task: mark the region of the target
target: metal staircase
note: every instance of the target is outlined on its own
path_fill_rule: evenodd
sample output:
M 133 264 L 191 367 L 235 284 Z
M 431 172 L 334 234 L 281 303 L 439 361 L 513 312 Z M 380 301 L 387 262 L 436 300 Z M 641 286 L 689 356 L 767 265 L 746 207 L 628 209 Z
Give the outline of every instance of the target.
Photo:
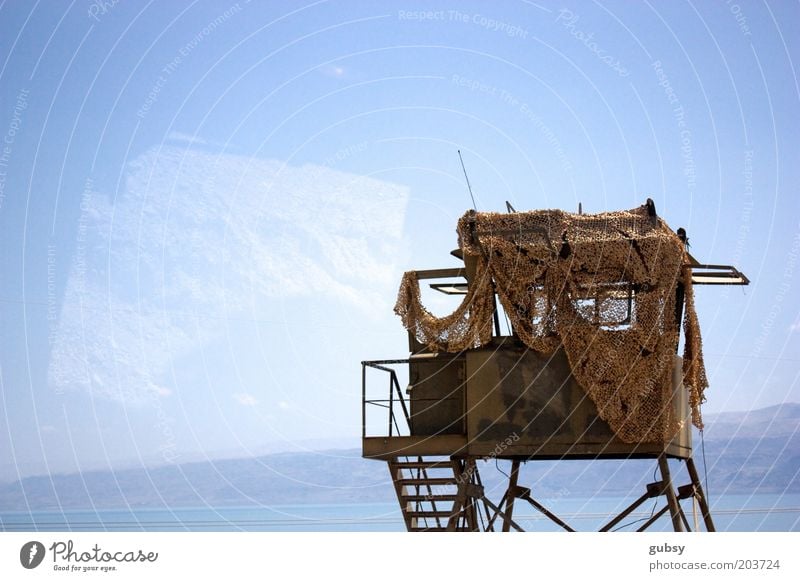
M 534 498 L 530 489 L 519 485 L 520 464 L 535 457 L 515 455 L 499 457 L 512 462 L 507 488 L 497 506 L 487 498 L 476 463 L 476 459 L 497 458 L 496 452 L 469 453 L 470 443 L 451 434 L 415 435 L 411 432 L 410 411 L 395 372 L 390 365 L 408 364 L 409 360 L 362 361 L 362 432 L 365 454 L 369 442 L 371 452 L 368 457 L 378 458 L 387 462 L 407 532 L 479 531 L 524 531 L 514 519 L 514 506 L 519 501 L 523 501 L 567 532 L 575 530 Z M 638 458 L 657 458 L 662 479 L 647 485 L 646 492 L 599 530 L 604 531 L 616 530 L 622 521 L 648 499 L 666 496 L 666 505 L 652 515 L 638 530 L 645 530 L 668 512 L 676 531 L 692 529 L 679 501 L 691 498 L 697 501 L 706 529 L 711 532 L 715 529 L 691 454 L 690 441 L 684 449 L 671 452 L 662 446 L 634 451 Z M 388 398 L 367 398 L 366 377 L 367 367 L 389 374 Z M 366 406 L 377 406 L 388 411 L 387 434 L 376 437 L 367 437 Z M 669 458 L 686 461 L 691 483 L 676 488 L 667 462 Z M 547 459 L 562 457 L 557 449 Z M 606 452 L 600 456 L 613 457 Z
M 466 493 L 469 487 L 479 485 L 479 477 L 473 461 L 444 457 L 418 457 L 396 457 L 388 462 L 390 471 L 407 530 L 415 532 L 474 531 L 481 530 L 475 500 Z

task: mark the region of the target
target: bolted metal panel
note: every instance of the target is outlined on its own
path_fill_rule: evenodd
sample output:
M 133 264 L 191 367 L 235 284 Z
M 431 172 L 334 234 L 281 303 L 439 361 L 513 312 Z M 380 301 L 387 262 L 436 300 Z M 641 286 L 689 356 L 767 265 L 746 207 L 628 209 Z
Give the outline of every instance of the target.
M 664 404 L 672 407 L 685 424 L 671 443 L 629 444 L 617 438 L 607 423 L 599 417 L 597 408 L 574 378 L 564 351 L 560 348 L 551 355 L 543 355 L 520 346 L 509 337 L 488 348 L 471 350 L 455 355 L 425 353 L 412 356 L 409 361 L 410 436 L 464 436 L 468 453 L 475 456 L 508 458 L 611 457 L 653 457 L 665 451 L 670 457 L 687 458 L 691 455 L 691 427 L 687 391 L 681 384 L 681 359 L 676 357 L 673 378 L 673 400 Z
M 538 447 L 549 444 L 606 443 L 615 437 L 608 424 L 598 417 L 596 408 L 573 377 L 565 354 L 561 348 L 548 357 L 524 348 L 517 349 L 505 348 L 469 351 L 466 356 L 468 377 L 467 404 L 469 411 L 467 422 L 467 432 L 469 443 L 480 446 L 489 445 L 493 450 L 498 443 L 511 438 L 513 442 L 509 447 Z
M 409 394 L 411 406 L 410 429 L 412 435 L 435 435 L 464 434 L 464 398 L 465 360 L 463 356 L 449 357 L 423 355 L 409 358 Z

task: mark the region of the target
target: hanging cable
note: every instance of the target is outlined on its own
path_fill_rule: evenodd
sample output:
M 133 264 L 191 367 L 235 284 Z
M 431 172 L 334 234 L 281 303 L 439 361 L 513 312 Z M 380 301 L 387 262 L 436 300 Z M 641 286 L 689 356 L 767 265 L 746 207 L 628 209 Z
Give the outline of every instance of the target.
M 709 495 L 708 474 L 706 461 L 706 457 L 704 435 L 704 430 L 700 430 L 701 442 L 701 451 L 703 459 L 704 483 L 704 492 L 707 504 L 709 503 Z
M 497 470 L 507 478 L 510 478 L 509 474 L 506 473 L 499 467 L 498 460 L 495 456 L 495 465 Z
M 640 522 L 647 521 L 654 516 L 656 507 L 658 503 L 658 499 L 656 498 L 653 505 L 650 515 L 630 522 L 620 526 L 612 530 L 612 532 L 616 532 L 623 529 Z

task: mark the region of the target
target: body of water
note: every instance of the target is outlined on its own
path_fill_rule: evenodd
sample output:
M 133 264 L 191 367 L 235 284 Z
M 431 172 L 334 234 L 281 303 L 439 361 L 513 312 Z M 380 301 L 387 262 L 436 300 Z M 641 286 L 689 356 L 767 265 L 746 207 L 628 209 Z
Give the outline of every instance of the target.
M 165 509 L 73 510 L 0 512 L 0 530 L 7 531 L 279 531 L 405 531 L 399 507 L 396 503 L 376 504 L 298 505 L 293 506 L 212 508 L 208 507 Z M 712 500 L 712 515 L 718 531 L 800 531 L 800 495 L 731 495 Z M 616 498 L 561 498 L 537 499 L 574 529 L 581 531 L 597 530 L 629 504 L 632 499 Z M 527 531 L 552 531 L 561 529 L 525 502 L 517 500 L 514 518 Z M 620 530 L 635 530 L 665 503 L 663 497 L 645 503 L 619 525 Z M 672 530 L 668 513 L 654 524 L 650 530 Z M 694 520 L 690 503 L 684 501 L 683 505 L 690 523 Z

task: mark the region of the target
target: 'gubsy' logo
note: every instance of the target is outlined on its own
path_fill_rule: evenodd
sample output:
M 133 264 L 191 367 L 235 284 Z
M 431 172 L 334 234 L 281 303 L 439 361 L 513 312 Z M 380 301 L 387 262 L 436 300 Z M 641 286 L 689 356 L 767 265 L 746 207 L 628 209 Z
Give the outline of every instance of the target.
M 23 567 L 27 569 L 33 569 L 40 565 L 45 555 L 45 548 L 43 544 L 37 541 L 30 541 L 23 545 L 20 551 L 20 562 Z

